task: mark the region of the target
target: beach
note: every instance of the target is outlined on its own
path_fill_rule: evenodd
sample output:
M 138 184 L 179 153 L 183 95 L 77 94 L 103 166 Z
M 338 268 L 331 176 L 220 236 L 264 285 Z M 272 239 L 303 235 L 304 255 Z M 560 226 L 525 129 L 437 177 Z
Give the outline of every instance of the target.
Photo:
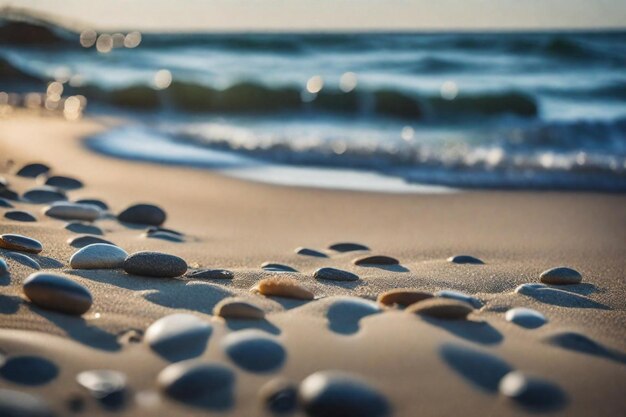
M 14 174 L 26 163 L 41 162 L 50 166 L 53 173 L 79 179 L 85 187 L 69 192 L 70 200 L 96 198 L 108 203 L 110 215 L 93 222 L 104 231 L 102 237 L 130 253 L 149 250 L 183 257 L 191 271 L 203 268 L 221 268 L 233 271 L 233 279 L 158 278 L 133 276 L 119 269 L 97 270 L 71 269 L 69 259 L 77 249 L 66 243 L 77 234 L 63 228 L 66 222 L 43 215 L 45 205 L 12 200 L 11 205 L 36 215 L 36 223 L 0 219 L 0 234 L 20 234 L 41 241 L 44 250 L 34 257 L 45 271 L 63 274 L 90 290 L 94 304 L 79 317 L 41 308 L 24 296 L 23 283 L 34 270 L 12 259 L 9 250 L 0 249 L 10 271 L 0 278 L 0 353 L 8 359 L 22 354 L 46 359 L 56 369 L 47 380 L 21 384 L 9 374 L 0 379 L 0 387 L 40 395 L 58 415 L 101 415 L 111 412 L 76 382 L 76 374 L 91 369 L 111 369 L 123 372 L 128 379 L 124 402 L 114 410 L 121 415 L 203 415 L 212 413 L 242 416 L 269 415 L 258 398 L 262 387 L 271 380 L 282 377 L 297 385 L 315 371 L 345 370 L 368 382 L 388 403 L 389 415 L 530 415 L 613 416 L 624 414 L 623 387 L 626 382 L 626 293 L 624 252 L 626 223 L 624 194 L 574 191 L 456 191 L 445 193 L 381 193 L 282 186 L 232 178 L 204 169 L 121 160 L 87 150 L 83 140 L 125 123 L 124 118 L 88 117 L 76 121 L 20 110 L 0 120 L 0 162 L 10 189 L 22 194 L 37 182 Z M 158 374 L 173 361 L 154 352 L 142 338 L 146 330 L 156 319 L 180 312 L 194 314 L 213 328 L 205 348 L 193 359 L 226 365 L 234 377 L 230 399 L 214 404 L 195 406 L 167 395 L 157 384 Z M 467 319 L 450 321 L 377 305 L 377 295 L 397 287 L 434 293 L 445 289 L 463 292 L 477 302 Z M 266 333 L 284 349 L 280 364 L 271 370 L 249 371 L 227 354 L 225 338 L 248 328 Z M 163 226 L 183 233 L 182 241 L 147 238 L 144 228 L 121 224 L 114 216 L 136 202 L 155 204 L 168 214 Z M 511 370 L 538 377 L 555 391 L 551 398 L 532 405 L 504 395 L 498 382 Z M 262 279 L 279 275 L 292 277 L 314 294 L 313 301 L 255 294 L 249 290 Z M 264 320 L 225 319 L 212 314 L 215 304 L 230 296 L 242 297 L 263 308 Z M 582 274 L 582 283 L 516 291 L 521 284 L 540 283 L 541 272 L 560 265 L 573 268 Z M 505 313 L 514 307 L 529 307 L 544 315 L 548 322 L 532 330 L 506 320 Z M 320 267 L 332 267 L 357 274 L 357 281 L 318 280 L 312 275 Z M 399 265 L 356 266 L 352 260 L 364 255 L 384 255 L 398 259 Z M 369 251 L 339 252 L 327 248 L 336 242 L 355 242 L 369 247 Z M 456 264 L 446 259 L 457 254 L 478 257 L 484 264 Z M 288 265 L 298 272 L 278 272 L 261 269 L 264 261 Z M 299 246 L 319 251 L 323 256 L 303 256 L 294 252 Z M 299 407 L 293 415 L 308 415 Z

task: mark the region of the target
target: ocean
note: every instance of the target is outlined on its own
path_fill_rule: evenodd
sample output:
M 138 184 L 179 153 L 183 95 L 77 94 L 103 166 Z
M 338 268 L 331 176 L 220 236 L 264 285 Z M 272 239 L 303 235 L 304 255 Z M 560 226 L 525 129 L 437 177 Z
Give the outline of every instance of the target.
M 98 40 L 90 33 L 77 34 L 53 27 L 51 42 L 23 42 L 0 34 L 0 92 L 46 91 L 40 85 L 55 80 L 63 87 L 60 96 L 78 95 L 86 102 L 85 115 L 122 117 L 129 122 L 85 142 L 92 150 L 119 157 L 201 167 L 241 173 L 251 179 L 291 183 L 304 176 L 303 186 L 319 183 L 340 188 L 365 188 L 377 178 L 387 178 L 391 191 L 396 185 L 471 188 L 626 191 L 626 32 L 565 33 L 348 33 L 142 34 L 120 35 Z M 377 189 L 386 190 L 384 181 Z

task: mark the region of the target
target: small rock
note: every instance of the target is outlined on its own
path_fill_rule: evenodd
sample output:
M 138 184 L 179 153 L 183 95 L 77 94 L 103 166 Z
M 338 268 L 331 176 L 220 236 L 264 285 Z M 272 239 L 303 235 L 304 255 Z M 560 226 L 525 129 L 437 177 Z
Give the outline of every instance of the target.
M 527 328 L 536 328 L 540 327 L 546 323 L 547 321 L 544 315 L 537 311 L 529 308 L 518 307 L 508 310 L 505 315 L 505 319 L 510 322 L 514 323 L 520 326 Z
M 315 297 L 312 292 L 300 285 L 298 281 L 292 278 L 284 277 L 272 277 L 261 280 L 253 289 L 261 294 L 268 296 L 268 295 L 307 300 L 311 300 Z
M 12 208 L 14 207 L 10 202 L 3 198 L 0 198 L 0 207 L 5 208 Z
M 370 248 L 366 246 L 361 244 L 355 243 L 341 242 L 343 243 L 337 243 L 329 246 L 329 249 L 332 250 L 339 252 L 362 251 L 360 250 L 366 251 L 370 250 Z
M 122 268 L 128 255 L 124 250 L 114 245 L 106 244 L 91 244 L 82 248 L 72 255 L 70 259 L 70 266 L 74 269 L 115 269 Z
M 442 319 L 464 319 L 473 311 L 473 307 L 469 304 L 459 300 L 439 298 L 433 298 L 418 302 L 407 307 L 406 312 Z
M 285 350 L 278 340 L 263 331 L 256 329 L 249 329 L 231 333 L 224 337 L 222 341 L 222 345 L 227 355 L 239 366 L 247 371 L 256 372 L 266 372 L 274 370 L 282 366 L 286 356 Z
M 0 189 L 1 189 L 7 188 L 8 184 L 8 180 L 7 182 L 6 178 L 0 176 Z
M 215 363 L 207 363 L 196 360 L 189 360 L 170 365 L 160 372 L 157 378 L 157 382 L 162 391 L 170 397 L 183 402 L 200 400 L 215 399 L 222 397 L 230 397 L 234 387 L 235 376 L 231 369 L 223 365 Z
M 29 394 L 24 392 L 6 389 L 0 389 L 0 415 L 7 417 L 53 417 L 55 414 L 46 402 L 41 398 L 32 394 Z
M 82 248 L 89 245 L 101 243 L 99 244 L 106 244 L 113 245 L 115 244 L 105 239 L 94 236 L 86 235 L 82 235 L 67 239 L 67 243 L 74 248 Z
M 537 283 L 526 283 L 518 286 L 513 292 L 527 295 L 535 293 L 536 291 L 544 288 L 548 288 L 545 284 Z
M 276 272 L 297 272 L 297 270 L 287 265 L 277 263 L 265 262 L 261 265 L 261 268 L 267 271 Z
M 37 218 L 32 214 L 26 211 L 18 210 L 12 210 L 4 213 L 4 217 L 10 220 L 18 221 L 23 222 L 36 222 Z
M 39 204 L 48 203 L 67 200 L 67 197 L 64 193 L 53 187 L 47 186 L 41 186 L 30 189 L 23 194 L 23 198 L 31 203 L 35 203 Z
M 180 235 L 167 232 L 163 231 L 155 231 L 153 232 L 147 232 L 145 233 L 145 237 L 155 239 L 159 239 L 168 241 L 173 242 L 183 242 L 184 238 Z
M 166 316 L 159 319 L 149 326 L 145 333 L 144 341 L 154 350 L 163 356 L 169 357 L 186 358 L 198 356 L 203 353 L 207 342 L 212 332 L 212 326 L 196 316 L 184 313 L 179 313 Z
M 360 278 L 357 275 L 350 272 L 334 268 L 328 267 L 318 268 L 314 273 L 314 278 L 319 279 L 325 280 L 340 281 L 356 281 Z
M 295 249 L 295 253 L 299 255 L 317 257 L 327 258 L 328 256 L 324 253 L 312 249 L 301 247 Z
M 45 215 L 58 219 L 69 220 L 74 220 L 93 221 L 97 219 L 101 216 L 101 212 L 99 208 L 95 206 L 64 202 L 57 202 L 48 207 L 44 212 Z
M 148 204 L 137 204 L 127 208 L 118 215 L 118 220 L 121 222 L 150 225 L 159 226 L 165 222 L 166 218 L 166 213 L 160 208 L 154 205 Z
M 259 392 L 259 399 L 264 409 L 275 414 L 288 414 L 296 410 L 298 398 L 297 386 L 290 381 L 283 378 L 274 378 L 262 386 Z
M 142 276 L 171 278 L 184 275 L 187 270 L 187 263 L 180 257 L 168 254 L 157 252 L 144 251 L 132 254 L 124 261 L 124 269 L 127 273 Z
M 4 249 L 20 251 L 37 254 L 41 252 L 43 248 L 42 244 L 38 241 L 21 235 L 15 234 L 4 234 L 0 236 L 0 248 L 4 248 Z
M 94 225 L 78 222 L 68 222 L 64 227 L 65 229 L 75 233 L 95 235 L 102 235 L 103 231 L 98 227 Z
M 408 306 L 427 299 L 433 298 L 433 294 L 426 292 L 408 289 L 391 289 L 393 290 L 386 291 L 380 294 L 377 299 L 378 303 L 391 307 L 396 306 L 406 307 Z
M 233 279 L 234 275 L 232 271 L 221 269 L 200 269 L 188 273 L 187 276 L 188 278 L 199 279 Z
M 265 314 L 263 309 L 252 302 L 247 300 L 235 298 L 227 298 L 220 301 L 213 309 L 213 314 L 224 318 L 247 319 L 259 320 L 264 318 Z
M 8 273 L 9 271 L 9 267 L 6 262 L 3 258 L 0 258 L 0 276 Z
M 45 185 L 51 186 L 66 190 L 72 190 L 79 189 L 83 187 L 83 183 L 80 181 L 74 178 L 63 176 L 52 176 L 48 177 L 42 176 Z
M 0 189 L 0 198 L 17 201 L 20 199 L 19 194 L 12 190 L 8 188 L 4 188 L 6 189 Z
M 484 262 L 478 258 L 468 255 L 457 255 L 447 258 L 448 262 L 459 264 L 484 264 Z
M 518 371 L 512 371 L 505 375 L 500 382 L 499 386 L 499 390 L 501 394 L 514 400 L 523 405 L 541 409 L 541 408 L 549 409 L 559 407 L 565 400 L 565 396 L 559 387 L 547 381 L 534 377 L 526 375 Z
M 32 163 L 23 166 L 16 174 L 18 176 L 31 178 L 35 178 L 50 171 L 50 167 L 44 164 L 38 163 Z
M 566 267 L 557 267 L 544 271 L 540 276 L 540 280 L 544 283 L 555 285 L 562 285 L 579 284 L 582 280 L 582 275 L 577 271 L 573 269 Z
M 82 386 L 90 392 L 93 397 L 100 400 L 105 400 L 114 396 L 118 396 L 122 395 L 126 388 L 127 383 L 127 379 L 125 374 L 121 372 L 113 370 L 100 369 L 98 370 L 90 370 L 79 373 L 76 377 L 78 384 Z
M 107 204 L 101 200 L 97 199 L 80 199 L 75 201 L 75 203 L 80 204 L 84 204 L 91 205 L 95 206 L 99 208 L 103 211 L 107 211 L 109 208 Z
M 360 377 L 341 371 L 319 371 L 305 378 L 300 385 L 299 392 L 299 398 L 307 414 L 312 417 L 344 417 L 348 416 L 371 417 L 382 417 L 390 415 L 390 406 L 387 399 L 365 380 Z
M 28 256 L 17 252 L 11 252 L 6 254 L 7 257 L 23 265 L 31 268 L 36 270 L 40 270 L 41 268 L 40 264 L 35 260 Z
M 471 304 L 475 308 L 481 308 L 483 304 L 481 300 L 477 299 L 477 298 L 459 291 L 449 290 L 442 290 L 435 293 L 435 296 L 438 297 L 459 300 Z
M 352 261 L 354 264 L 359 266 L 368 265 L 398 265 L 399 261 L 396 259 L 388 256 L 378 255 L 368 256 L 358 258 Z
M 184 237 L 184 234 L 178 231 L 171 229 L 158 226 L 151 226 L 147 228 L 146 233 L 149 234 L 160 232 L 165 232 L 171 234 L 176 235 L 180 237 Z
M 38 272 L 30 275 L 24 282 L 23 287 L 24 294 L 35 304 L 44 308 L 70 314 L 80 315 L 86 312 L 92 306 L 92 297 L 90 293 L 84 286 L 61 275 L 42 272 Z

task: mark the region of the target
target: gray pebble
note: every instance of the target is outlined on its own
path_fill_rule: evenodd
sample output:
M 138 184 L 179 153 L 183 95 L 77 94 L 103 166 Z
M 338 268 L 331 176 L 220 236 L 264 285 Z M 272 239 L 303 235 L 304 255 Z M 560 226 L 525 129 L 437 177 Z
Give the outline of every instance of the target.
M 9 258 L 23 265 L 36 270 L 40 270 L 41 268 L 40 264 L 37 261 L 26 255 L 18 252 L 10 252 L 5 255 Z
M 97 219 L 101 216 L 101 212 L 99 208 L 95 206 L 66 202 L 55 202 L 44 211 L 44 215 L 58 219 L 69 220 L 74 220 L 93 221 Z
M 187 270 L 187 263 L 181 258 L 177 256 L 158 252 L 144 251 L 132 254 L 124 262 L 124 269 L 127 273 L 136 275 L 154 277 L 176 277 L 184 275 Z
M 9 272 L 9 267 L 5 260 L 2 258 L 0 258 L 0 276 L 5 274 Z
M 301 247 L 295 249 L 295 253 L 299 255 L 306 256 L 316 257 L 327 258 L 328 256 L 324 253 L 312 249 Z
M 475 308 L 481 308 L 483 304 L 482 301 L 477 298 L 459 291 L 449 290 L 442 290 L 433 294 L 437 297 L 453 299 L 465 302 L 471 304 Z
M 510 322 L 514 323 L 522 327 L 534 329 L 540 327 L 545 324 L 547 320 L 544 315 L 537 311 L 529 308 L 518 307 L 508 310 L 505 315 L 505 319 Z
M 46 178 L 45 179 L 45 185 L 51 186 L 66 190 L 73 190 L 78 189 L 83 187 L 83 183 L 77 179 L 65 176 L 51 176 Z
M 40 163 L 29 163 L 31 164 L 24 165 L 21 169 L 17 171 L 16 175 L 22 177 L 35 178 L 50 171 L 50 167 L 44 164 Z
M 18 221 L 23 222 L 35 222 L 38 220 L 37 219 L 34 215 L 29 212 L 20 210 L 12 210 L 4 213 L 4 217 L 10 220 Z
M 249 329 L 235 332 L 229 334 L 223 338 L 222 343 L 225 352 L 237 365 L 246 370 L 252 372 L 266 372 L 274 370 L 282 366 L 286 357 L 286 351 L 280 342 L 275 338 L 263 331 L 256 329 Z
M 183 402 L 192 402 L 200 400 L 218 400 L 223 396 L 230 397 L 234 388 L 235 376 L 232 370 L 222 364 L 201 362 L 197 360 L 189 360 L 170 365 L 160 372 L 157 378 L 157 382 L 162 391 L 170 397 Z
M 39 204 L 48 203 L 67 200 L 67 196 L 62 192 L 58 189 L 53 187 L 47 186 L 41 186 L 30 189 L 24 193 L 22 197 L 26 200 L 30 202 Z
M 579 284 L 582 280 L 582 275 L 577 271 L 571 268 L 565 267 L 557 267 L 544 271 L 540 276 L 540 280 L 544 283 L 555 285 L 564 285 Z
M 160 208 L 154 205 L 148 204 L 137 204 L 129 207 L 120 213 L 118 215 L 118 220 L 121 222 L 159 226 L 165 222 L 166 218 L 166 213 Z
M 108 206 L 104 201 L 97 199 L 80 199 L 75 201 L 75 203 L 82 204 L 86 204 L 95 206 L 99 208 L 103 211 L 107 211 L 109 207 Z
M 564 394 L 559 387 L 545 380 L 536 377 L 530 376 L 518 371 L 512 371 L 505 375 L 500 382 L 499 386 L 499 390 L 501 394 L 516 401 L 522 405 L 536 409 L 553 409 L 557 408 L 565 402 L 565 398 Z
M 329 246 L 329 249 L 339 252 L 344 252 L 357 251 L 366 250 L 364 251 L 371 250 L 366 246 L 361 244 L 355 243 L 341 242 L 343 243 L 337 243 Z
M 128 255 L 124 250 L 114 245 L 106 244 L 91 244 L 82 248 L 72 255 L 70 259 L 70 266 L 74 269 L 115 269 L 122 268 Z
M 352 261 L 354 264 L 359 266 L 368 265 L 398 265 L 399 261 L 396 259 L 388 256 L 380 255 L 375 255 L 371 256 L 367 256 L 358 258 Z
M 0 248 L 11 250 L 21 251 L 26 252 L 37 254 L 41 252 L 43 248 L 42 244 L 38 241 L 34 239 L 22 235 L 14 234 L 4 234 L 0 236 Z
M 82 235 L 67 239 L 67 243 L 74 248 L 82 248 L 89 245 L 99 243 L 113 245 L 115 244 L 105 239 L 94 236 L 86 235 Z
M 350 272 L 334 268 L 328 267 L 318 268 L 314 273 L 314 278 L 319 279 L 325 280 L 340 281 L 356 281 L 360 278 L 357 275 Z
M 144 341 L 155 351 L 163 356 L 168 357 L 188 358 L 201 355 L 204 351 L 208 339 L 212 331 L 212 325 L 194 315 L 183 313 L 176 313 L 160 318 L 149 326 L 145 333 Z
M 98 227 L 94 225 L 78 222 L 68 222 L 64 227 L 65 229 L 75 233 L 95 235 L 102 235 L 103 231 Z
M 187 274 L 187 277 L 195 279 L 233 279 L 234 273 L 231 271 L 223 269 L 198 269 Z
M 119 371 L 103 369 L 99 369 L 97 370 L 90 370 L 79 373 L 76 377 L 77 383 L 82 386 L 90 392 L 92 396 L 98 399 L 104 399 L 108 397 L 121 394 L 126 389 L 127 379 L 125 374 Z
M 261 268 L 267 271 L 278 272 L 296 272 L 298 271 L 294 268 L 290 266 L 278 263 L 268 262 L 264 262 L 261 266 Z
M 44 308 L 70 314 L 80 315 L 86 312 L 92 306 L 92 297 L 89 291 L 82 285 L 66 277 L 61 275 L 43 272 L 38 272 L 30 275 L 24 282 L 23 287 L 24 294 L 35 304 Z
M 40 397 L 24 392 L 7 389 L 0 389 L 0 415 L 4 417 L 53 417 L 55 414 L 46 402 Z

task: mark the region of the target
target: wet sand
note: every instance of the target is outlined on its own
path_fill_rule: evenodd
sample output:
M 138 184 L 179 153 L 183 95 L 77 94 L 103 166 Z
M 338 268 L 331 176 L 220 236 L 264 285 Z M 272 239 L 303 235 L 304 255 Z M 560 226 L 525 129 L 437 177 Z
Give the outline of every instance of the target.
M 233 280 L 166 279 L 131 276 L 120 270 L 71 270 L 68 259 L 76 250 L 65 242 L 76 234 L 62 228 L 65 222 L 42 215 L 43 205 L 12 201 L 14 207 L 34 213 L 39 221 L 30 223 L 0 219 L 0 234 L 17 233 L 40 240 L 45 248 L 37 258 L 44 269 L 65 274 L 91 291 L 93 307 L 79 318 L 33 306 L 22 293 L 22 282 L 35 271 L 11 259 L 9 251 L 0 248 L 0 256 L 8 262 L 11 274 L 0 276 L 0 351 L 8 358 L 27 354 L 48 360 L 57 372 L 26 384 L 0 372 L 0 387 L 42 395 L 59 415 L 70 414 L 69 404 L 82 404 L 84 415 L 98 415 L 108 410 L 75 382 L 76 374 L 87 369 L 116 369 L 128 376 L 128 398 L 117 411 L 122 415 L 192 415 L 215 412 L 241 416 L 262 415 L 257 394 L 265 382 L 281 376 L 298 383 L 316 370 L 347 370 L 363 377 L 388 399 L 393 415 L 525 415 L 536 412 L 566 415 L 622 415 L 625 411 L 622 388 L 626 382 L 625 195 L 557 192 L 466 192 L 438 195 L 397 195 L 281 187 L 228 178 L 203 170 L 117 160 L 87 152 L 80 141 L 118 121 L 86 119 L 75 122 L 20 113 L 0 120 L 0 164 L 11 158 L 15 165 L 0 173 L 20 195 L 35 184 L 35 180 L 13 176 L 15 169 L 30 161 L 50 164 L 54 173 L 79 178 L 86 186 L 68 193 L 72 199 L 97 198 L 106 201 L 114 214 L 137 202 L 155 203 L 168 213 L 165 226 L 185 233 L 183 243 L 143 237 L 144 228 L 128 227 L 111 218 L 96 221 L 107 239 L 130 253 L 142 250 L 160 251 L 183 257 L 191 268 L 222 268 L 234 271 Z M 171 362 L 142 343 L 127 342 L 130 329 L 139 337 L 154 320 L 175 312 L 191 312 L 211 323 L 214 329 L 200 358 L 229 365 L 235 376 L 233 398 L 217 407 L 188 405 L 158 392 L 156 377 Z M 395 309 L 361 317 L 362 312 L 341 297 L 357 297 L 373 300 L 383 291 L 395 288 L 411 288 L 425 291 L 458 290 L 474 296 L 483 304 L 465 320 L 428 319 Z M 226 356 L 221 341 L 228 334 L 243 328 L 258 328 L 274 336 L 284 348 L 283 362 L 270 372 L 248 372 Z M 511 369 L 544 378 L 559 390 L 561 398 L 547 407 L 529 408 L 524 404 L 504 397 L 498 390 L 498 381 Z M 308 301 L 258 295 L 248 291 L 260 280 L 277 274 L 260 268 L 265 261 L 289 265 L 299 272 L 285 273 L 312 291 L 317 299 Z M 265 321 L 225 320 L 210 314 L 221 299 L 233 295 L 249 298 L 266 310 Z M 525 294 L 513 292 L 522 283 L 538 283 L 541 271 L 561 265 L 574 268 L 583 274 L 582 284 L 555 286 Z M 505 312 L 512 307 L 530 307 L 542 313 L 549 321 L 535 330 L 505 321 Z M 320 267 L 335 267 L 357 274 L 360 280 L 347 282 L 315 280 L 312 273 Z M 399 259 L 400 265 L 359 267 L 351 261 L 365 254 L 390 256 Z M 326 249 L 335 242 L 358 242 L 372 250 L 342 253 Z M 460 253 L 482 258 L 484 265 L 456 265 L 445 260 Z M 324 252 L 328 257 L 302 256 L 293 251 L 300 246 Z

